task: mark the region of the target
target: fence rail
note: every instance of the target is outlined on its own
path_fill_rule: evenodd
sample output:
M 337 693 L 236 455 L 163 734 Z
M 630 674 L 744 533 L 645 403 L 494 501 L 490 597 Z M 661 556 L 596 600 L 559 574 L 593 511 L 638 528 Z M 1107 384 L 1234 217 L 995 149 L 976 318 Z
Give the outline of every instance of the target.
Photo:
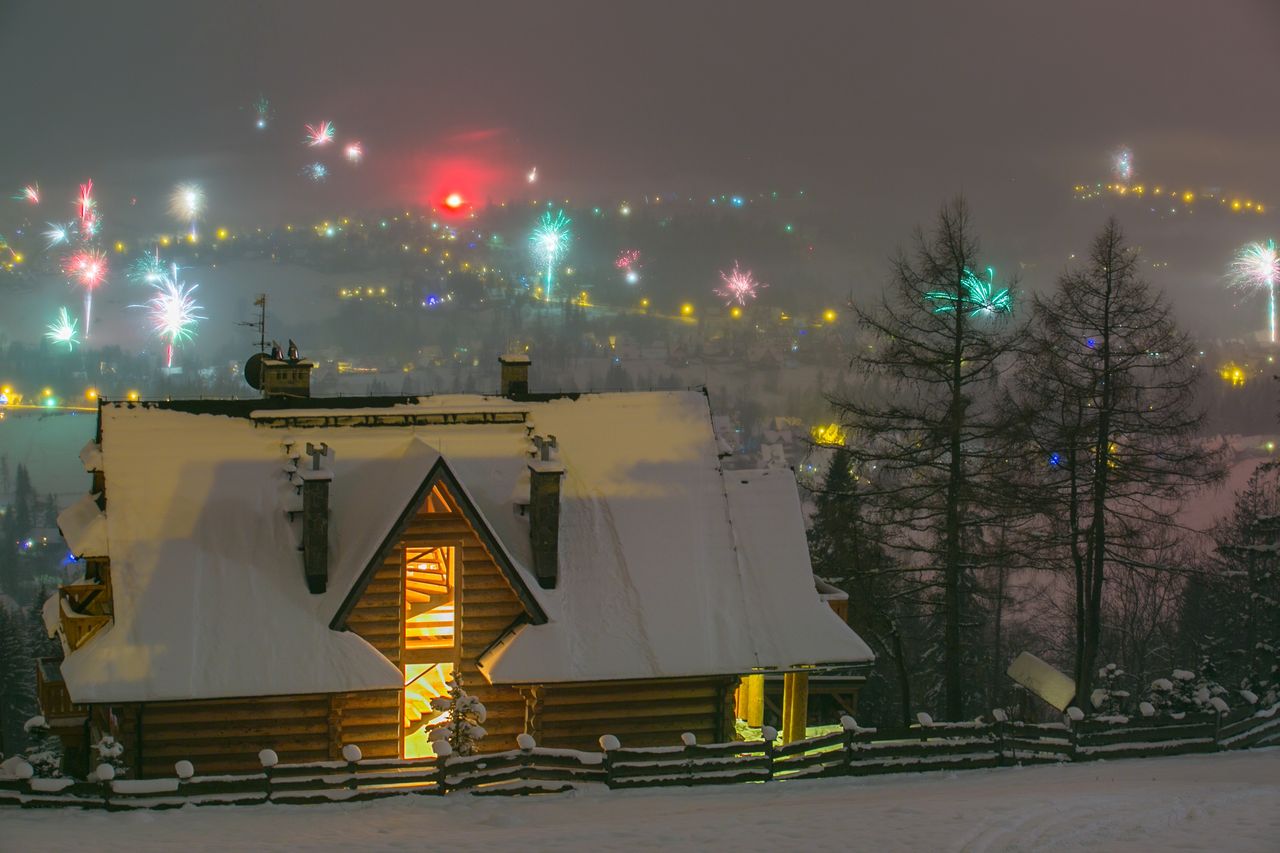
M 919 726 L 890 730 L 862 729 L 849 716 L 841 719 L 841 730 L 779 746 L 775 730 L 765 728 L 763 740 L 703 745 L 686 733 L 680 746 L 624 749 L 612 736 L 602 736 L 600 753 L 540 748 L 522 734 L 517 749 L 479 755 L 416 759 L 363 759 L 354 744 L 343 748 L 347 760 L 278 765 L 271 750 L 263 750 L 261 773 L 197 777 L 190 762 L 177 762 L 174 777 L 142 780 L 104 779 L 99 781 L 35 778 L 0 778 L 0 804 L 30 807 L 72 806 L 115 810 L 221 804 L 350 802 L 408 795 L 442 795 L 463 790 L 479 795 L 557 792 L 593 782 L 613 789 L 780 781 L 836 776 L 853 776 L 1196 753 L 1280 744 L 1280 704 L 1257 712 L 1251 708 L 1228 714 L 1195 716 L 1086 719 L 1056 724 L 1034 724 L 1001 720 L 991 723 L 935 723 L 925 718 Z

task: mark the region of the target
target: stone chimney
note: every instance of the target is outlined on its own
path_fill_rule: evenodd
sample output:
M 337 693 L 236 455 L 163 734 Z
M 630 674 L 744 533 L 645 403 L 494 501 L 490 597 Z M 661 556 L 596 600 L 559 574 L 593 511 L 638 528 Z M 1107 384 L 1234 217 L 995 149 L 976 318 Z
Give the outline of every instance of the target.
M 529 515 L 534 574 L 541 587 L 548 589 L 555 588 L 558 577 L 558 535 L 560 508 L 561 480 L 565 469 L 554 453 L 557 448 L 555 435 L 545 437 L 534 435 L 533 441 L 537 449 L 535 459 L 529 463 L 530 475 L 530 492 Z
M 324 593 L 327 586 L 329 550 L 329 487 L 333 477 L 333 470 L 322 467 L 321 460 L 332 455 L 326 442 L 317 447 L 308 441 L 305 452 L 312 457 L 312 468 L 298 471 L 298 476 L 302 481 L 303 508 L 302 513 L 302 546 L 304 562 L 304 575 L 309 591 L 314 594 Z
M 528 377 L 531 360 L 529 356 L 521 354 L 507 354 L 499 357 L 501 368 L 501 396 L 512 398 L 529 394 Z

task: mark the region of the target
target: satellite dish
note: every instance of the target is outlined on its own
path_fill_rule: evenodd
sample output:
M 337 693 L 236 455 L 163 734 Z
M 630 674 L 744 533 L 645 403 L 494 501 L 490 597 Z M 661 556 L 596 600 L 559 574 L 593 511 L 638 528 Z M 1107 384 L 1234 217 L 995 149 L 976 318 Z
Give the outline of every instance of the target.
M 266 358 L 265 354 L 261 353 L 256 353 L 248 359 L 244 368 L 244 375 L 245 379 L 250 386 L 256 390 L 262 390 L 263 370 L 263 362 Z

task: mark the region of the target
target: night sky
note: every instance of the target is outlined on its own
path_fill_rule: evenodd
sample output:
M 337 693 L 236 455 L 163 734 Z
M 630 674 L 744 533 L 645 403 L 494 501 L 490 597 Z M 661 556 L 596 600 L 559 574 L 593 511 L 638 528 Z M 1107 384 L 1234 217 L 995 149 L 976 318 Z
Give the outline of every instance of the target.
M 428 202 L 440 168 L 463 168 L 488 199 L 526 194 L 522 175 L 536 163 L 542 193 L 585 201 L 671 191 L 685 194 L 807 189 L 827 234 L 849 260 L 851 277 L 881 275 L 884 257 L 946 198 L 963 191 L 974 206 L 985 242 L 1001 260 L 1050 277 L 1099 225 L 1108 208 L 1072 201 L 1072 184 L 1109 178 L 1109 153 L 1126 144 L 1136 153 L 1137 178 L 1247 193 L 1280 209 L 1280 107 L 1280 4 L 1272 0 L 1033 3 L 650 3 L 625 5 L 557 2 L 490 4 L 308 2 L 124 3 L 9 2 L 0 5 L 0 80 L 4 80 L 4 130 L 0 140 L 0 190 L 39 180 L 47 194 L 68 196 L 81 179 L 92 175 L 102 197 L 136 197 L 139 224 L 162 221 L 166 192 L 179 180 L 198 180 L 208 188 L 211 217 L 235 223 L 322 211 Z M 1239 243 L 1279 230 L 1273 213 L 1264 223 L 1165 223 L 1118 209 L 1147 252 L 1169 251 L 1180 263 L 1167 283 L 1175 294 L 1190 295 Z M 361 139 L 369 159 L 318 187 L 301 180 L 303 123 L 335 120 L 341 137 Z M 261 92 L 276 112 L 268 132 L 254 132 L 251 105 Z

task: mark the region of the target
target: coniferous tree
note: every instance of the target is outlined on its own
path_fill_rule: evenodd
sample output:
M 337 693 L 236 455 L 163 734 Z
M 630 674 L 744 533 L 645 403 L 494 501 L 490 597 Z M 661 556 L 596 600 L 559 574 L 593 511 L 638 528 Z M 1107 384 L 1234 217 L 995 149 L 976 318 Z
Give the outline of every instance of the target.
M 1222 475 L 1217 458 L 1197 437 L 1204 416 L 1195 401 L 1196 373 L 1193 342 L 1178 328 L 1168 301 L 1139 276 L 1139 254 L 1128 246 L 1117 223 L 1112 219 L 1096 238 L 1083 265 L 1062 275 L 1055 294 L 1036 301 L 1030 333 L 1018 374 L 1018 394 L 1027 429 L 1025 435 L 1041 479 L 1027 501 L 1036 500 L 1043 515 L 1042 550 L 1046 563 L 1070 566 L 1074 582 L 1074 664 L 1078 696 L 1089 697 L 1098 667 L 1107 577 L 1117 571 L 1162 569 L 1157 552 L 1168 542 L 1152 530 L 1172 530 L 1177 503 L 1192 490 Z
M 865 690 L 859 708 L 869 721 L 909 725 L 912 720 L 912 661 L 908 658 L 912 628 L 915 620 L 913 579 L 890 562 L 881 545 L 882 533 L 868 529 L 872 523 L 866 519 L 850 452 L 842 446 L 835 449 L 822 484 L 813 492 L 816 508 L 809 534 L 809 543 L 814 574 L 840 587 L 849 597 L 849 625 L 871 645 L 877 659 L 870 687 L 888 688 L 882 692 L 897 699 L 896 706 L 877 709 L 873 703 L 881 691 Z
M 887 544 L 900 561 L 917 569 L 936 586 L 937 640 L 933 645 L 942 673 L 943 711 L 949 719 L 960 719 L 970 712 L 977 675 L 967 665 L 966 632 L 980 623 L 974 578 L 983 528 L 1002 515 L 1001 499 L 1010 457 L 996 442 L 1008 430 L 1004 411 L 997 404 L 995 382 L 1018 335 L 1003 316 L 1009 308 L 1008 293 L 997 290 L 984 271 L 966 204 L 960 199 L 943 207 L 930 234 L 917 230 L 912 254 L 900 254 L 894 264 L 893 288 L 878 311 L 857 310 L 858 321 L 874 342 L 856 356 L 853 367 L 880 384 L 880 392 L 832 400 L 851 432 L 850 453 L 862 476 L 870 481 L 863 495 L 883 521 Z

